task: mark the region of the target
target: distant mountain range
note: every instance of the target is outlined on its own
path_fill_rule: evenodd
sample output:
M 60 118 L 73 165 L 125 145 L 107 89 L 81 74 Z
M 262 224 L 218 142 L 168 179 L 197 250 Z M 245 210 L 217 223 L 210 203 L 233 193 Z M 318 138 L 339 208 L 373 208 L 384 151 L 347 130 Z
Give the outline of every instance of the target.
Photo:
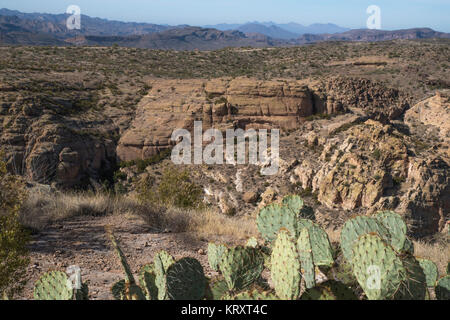
M 341 27 L 334 24 L 313 24 L 309 26 L 305 26 L 301 24 L 295 23 L 279 24 L 272 22 L 252 22 L 240 25 L 238 24 L 220 24 L 203 26 L 206 28 L 212 28 L 224 31 L 229 30 L 238 30 L 245 33 L 259 33 L 273 38 L 286 39 L 294 39 L 304 34 L 321 34 L 326 33 L 333 34 L 348 31 L 351 29 Z
M 186 50 L 212 50 L 227 47 L 258 47 L 291 46 L 327 41 L 379 41 L 405 39 L 450 38 L 450 34 L 435 31 L 429 28 L 411 29 L 391 31 L 360 29 L 351 30 L 332 24 L 315 24 L 308 26 L 294 23 L 284 24 L 277 24 L 270 22 L 253 22 L 242 25 L 228 24 L 223 24 L 211 26 L 195 27 L 185 25 L 173 26 L 143 23 L 112 21 L 83 15 L 81 19 L 81 30 L 68 30 L 66 26 L 67 14 L 54 14 L 26 13 L 5 9 L 0 9 L 0 45 L 89 45 L 110 46 L 116 44 L 122 46 L 142 48 Z

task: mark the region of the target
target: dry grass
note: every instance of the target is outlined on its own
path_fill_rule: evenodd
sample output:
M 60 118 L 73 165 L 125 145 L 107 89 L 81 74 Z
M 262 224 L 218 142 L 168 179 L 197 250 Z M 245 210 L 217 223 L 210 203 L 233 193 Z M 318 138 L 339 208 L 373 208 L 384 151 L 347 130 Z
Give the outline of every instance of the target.
M 32 190 L 28 195 L 28 197 L 22 206 L 20 215 L 22 223 L 27 227 L 37 230 L 41 230 L 53 222 L 77 216 L 98 216 L 114 214 L 131 214 L 139 209 L 139 205 L 134 201 L 121 197 L 104 194 L 97 194 L 88 192 L 68 193 L 57 192 L 53 193 L 37 190 Z
M 219 213 L 218 211 L 211 209 L 196 210 L 194 209 L 184 209 L 171 207 L 169 208 L 154 208 L 154 210 L 141 210 L 138 214 L 148 225 L 163 229 L 168 229 L 172 232 L 187 232 L 194 236 L 207 238 L 211 237 L 224 236 L 230 237 L 236 240 L 246 239 L 257 235 L 256 225 L 254 220 L 251 216 L 233 217 L 229 217 Z
M 53 193 L 45 191 L 32 190 L 22 207 L 21 214 L 21 220 L 24 225 L 34 230 L 42 230 L 51 223 L 77 216 L 133 215 L 142 218 L 145 223 L 154 228 L 162 231 L 167 229 L 173 232 L 187 232 L 196 237 L 225 236 L 238 240 L 246 239 L 257 234 L 254 218 L 248 216 L 240 217 L 227 217 L 212 209 L 196 210 L 183 209 L 171 207 L 167 208 L 141 204 L 135 199 L 131 197 L 110 195 L 108 194 L 84 192 L 80 193 L 69 193 L 57 192 Z
M 415 256 L 428 259 L 436 263 L 438 269 L 441 276 L 446 274 L 446 268 L 449 261 L 450 263 L 450 247 L 448 243 L 443 241 L 438 241 L 430 243 L 422 241 L 414 241 Z

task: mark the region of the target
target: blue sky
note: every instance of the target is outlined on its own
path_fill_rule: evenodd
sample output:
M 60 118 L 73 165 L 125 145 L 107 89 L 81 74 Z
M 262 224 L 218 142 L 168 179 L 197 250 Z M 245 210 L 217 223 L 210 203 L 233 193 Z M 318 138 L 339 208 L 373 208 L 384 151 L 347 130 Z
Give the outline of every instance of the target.
M 0 7 L 28 12 L 63 13 L 68 6 L 73 4 L 79 6 L 83 14 L 91 16 L 124 21 L 132 21 L 174 25 L 179 24 L 201 25 L 223 23 L 241 23 L 249 21 L 273 21 L 278 23 L 295 22 L 307 25 L 313 23 L 334 23 L 345 27 L 356 28 L 365 26 L 367 18 L 366 8 L 370 5 L 378 5 L 381 9 L 382 29 L 395 29 L 415 27 L 430 27 L 436 30 L 450 32 L 450 0 L 307 0 L 138 0 L 0 0 Z

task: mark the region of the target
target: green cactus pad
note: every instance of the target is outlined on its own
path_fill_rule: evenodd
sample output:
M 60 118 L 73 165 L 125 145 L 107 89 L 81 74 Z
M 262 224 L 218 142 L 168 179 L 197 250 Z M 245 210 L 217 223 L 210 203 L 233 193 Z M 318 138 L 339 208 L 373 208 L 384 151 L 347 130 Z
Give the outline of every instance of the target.
M 312 221 L 307 219 L 299 219 L 298 223 L 299 231 L 307 227 L 309 235 L 314 264 L 317 266 L 331 266 L 334 264 L 332 248 L 327 234 L 322 228 Z
M 426 278 L 426 282 L 428 287 L 435 287 L 439 274 L 438 273 L 438 269 L 435 263 L 429 260 L 425 259 L 418 258 L 419 263 L 421 267 L 422 268 Z
M 288 300 L 297 299 L 300 293 L 301 270 L 299 257 L 295 239 L 289 231 L 285 229 L 281 229 L 275 242 L 272 250 L 271 261 L 271 274 L 272 280 L 276 293 L 281 299 Z
M 450 300 L 450 275 L 448 275 L 438 280 L 437 284 L 435 288 L 436 298 L 438 300 Z
M 289 208 L 298 215 L 299 215 L 300 211 L 304 205 L 304 203 L 300 196 L 296 195 L 287 195 L 289 196 L 285 196 L 282 201 L 282 205 L 287 207 Z
M 212 270 L 216 271 L 220 271 L 219 264 L 222 258 L 222 256 L 226 249 L 227 249 L 225 245 L 221 244 L 217 244 L 210 242 L 208 245 L 208 250 L 207 248 L 208 256 L 208 261 Z
M 153 263 L 151 264 L 147 264 L 142 267 L 139 274 L 139 283 L 140 285 L 143 289 L 145 293 L 147 301 L 148 300 L 157 300 L 158 294 L 158 289 L 156 285 L 156 277 L 154 264 Z
M 399 300 L 425 300 L 427 293 L 427 288 L 426 277 L 422 268 L 419 262 L 415 257 L 408 255 L 402 255 L 401 257 L 403 266 L 405 270 L 405 274 L 402 282 L 394 298 L 394 299 Z
M 112 287 L 111 288 L 111 292 L 113 296 L 116 300 L 126 300 L 125 284 L 125 280 L 122 279 L 114 283 Z
M 167 300 L 166 281 L 166 274 L 167 270 L 175 261 L 173 257 L 165 251 L 163 250 L 156 254 L 154 258 L 155 278 L 155 283 L 158 289 L 158 300 Z
M 256 289 L 253 290 L 245 291 L 237 294 L 229 300 L 279 300 L 279 298 L 273 293 L 269 291 L 263 291 Z
M 406 274 L 406 272 L 400 259 L 396 254 L 393 248 L 385 243 L 377 234 L 365 234 L 355 241 L 353 248 L 351 264 L 353 272 L 358 282 L 369 300 L 379 300 L 392 299 L 394 295 L 399 289 Z
M 36 282 L 34 288 L 34 300 L 72 300 L 73 296 L 73 291 L 69 283 L 69 279 L 64 272 L 56 271 L 51 271 L 42 275 Z
M 388 243 L 390 243 L 390 235 L 388 230 L 384 226 L 381 222 L 374 218 L 363 216 L 359 216 L 346 221 L 341 231 L 340 240 L 342 251 L 344 256 L 347 261 L 351 263 L 352 257 L 352 252 L 353 246 L 360 236 L 370 233 L 376 233 L 384 240 Z
M 267 242 L 271 242 L 275 240 L 278 232 L 282 227 L 288 230 L 297 237 L 297 214 L 288 207 L 275 204 L 271 204 L 261 209 L 257 217 L 257 221 L 256 221 L 258 230 L 262 236 Z
M 450 275 L 450 262 L 448 262 L 446 269 L 447 276 L 448 275 Z
M 261 252 L 255 248 L 238 246 L 233 248 L 228 248 L 223 254 L 220 265 L 220 269 L 228 286 L 229 290 L 234 292 L 243 290 L 256 281 L 260 276 L 263 270 L 264 258 Z
M 315 285 L 315 266 L 314 266 L 312 250 L 311 246 L 311 242 L 309 234 L 308 229 L 304 228 L 300 233 L 300 235 L 297 241 L 297 246 L 299 257 L 301 264 L 301 272 L 305 281 L 306 288 L 313 288 Z
M 79 289 L 74 289 L 74 296 L 75 300 L 89 300 L 89 288 L 87 283 L 82 283 L 81 288 Z
M 205 294 L 206 280 L 203 269 L 199 261 L 193 258 L 187 257 L 179 260 L 171 265 L 168 269 L 166 275 L 167 296 L 172 300 L 200 300 L 204 298 Z
M 221 300 L 229 291 L 228 286 L 224 278 L 222 277 L 216 277 L 218 278 L 211 279 L 207 284 L 205 296 L 207 300 Z
M 407 253 L 411 255 L 414 255 L 414 245 L 412 241 L 408 238 L 406 238 L 403 249 L 401 251 L 405 253 Z
M 357 296 L 354 293 L 351 289 L 344 284 L 340 282 L 333 280 L 329 280 L 316 287 L 307 290 L 301 295 L 301 300 L 358 300 Z
M 390 243 L 393 248 L 398 252 L 405 251 L 405 242 L 407 238 L 406 234 L 407 232 L 407 227 L 405 222 L 400 215 L 392 211 L 380 211 L 373 216 L 384 225 L 389 232 L 391 237 L 391 241 Z M 408 251 L 409 243 L 406 248 Z

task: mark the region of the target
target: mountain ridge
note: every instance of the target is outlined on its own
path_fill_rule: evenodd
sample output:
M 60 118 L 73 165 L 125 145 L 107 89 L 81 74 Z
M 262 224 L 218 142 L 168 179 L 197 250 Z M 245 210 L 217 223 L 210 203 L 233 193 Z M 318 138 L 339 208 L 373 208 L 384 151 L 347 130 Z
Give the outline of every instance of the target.
M 281 28 L 271 22 L 263 23 L 249 23 L 238 28 L 224 31 L 212 28 L 199 27 L 183 25 L 175 26 L 113 21 L 97 18 L 82 16 L 82 30 L 68 30 L 65 23 L 69 15 L 65 14 L 56 15 L 35 13 L 29 14 L 0 8 L 0 45 L 43 45 L 66 46 L 75 45 L 108 46 L 114 45 L 150 49 L 197 50 L 214 50 L 229 47 L 272 47 L 295 46 L 327 41 L 380 41 L 410 39 L 450 38 L 450 33 L 437 32 L 429 28 L 417 28 L 391 31 L 362 29 L 349 30 L 339 33 L 307 33 L 297 37 L 296 34 Z M 316 24 L 308 27 L 324 30 L 339 27 L 332 24 Z M 291 29 L 302 25 L 291 23 Z

